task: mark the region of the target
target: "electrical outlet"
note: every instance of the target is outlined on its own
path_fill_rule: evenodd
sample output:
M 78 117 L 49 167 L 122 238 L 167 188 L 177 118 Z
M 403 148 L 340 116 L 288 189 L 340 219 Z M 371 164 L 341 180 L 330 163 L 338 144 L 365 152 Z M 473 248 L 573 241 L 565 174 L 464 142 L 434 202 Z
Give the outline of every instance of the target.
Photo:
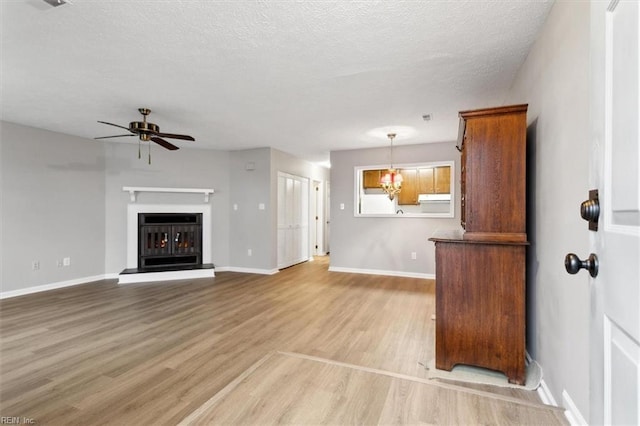
M 65 257 L 63 260 L 63 266 L 70 266 L 71 262 L 71 258 L 69 257 Z
M 259 203 L 258 207 L 260 211 L 261 210 L 265 210 L 265 206 L 266 207 L 264 203 Z
M 417 253 L 415 252 L 411 252 L 411 258 L 412 260 L 416 260 L 417 258 Z
M 34 261 L 32 261 L 32 270 L 35 271 L 39 270 L 40 268 L 40 262 L 36 260 Z
M 247 251 L 247 255 L 250 256 L 252 256 L 252 249 L 248 249 Z

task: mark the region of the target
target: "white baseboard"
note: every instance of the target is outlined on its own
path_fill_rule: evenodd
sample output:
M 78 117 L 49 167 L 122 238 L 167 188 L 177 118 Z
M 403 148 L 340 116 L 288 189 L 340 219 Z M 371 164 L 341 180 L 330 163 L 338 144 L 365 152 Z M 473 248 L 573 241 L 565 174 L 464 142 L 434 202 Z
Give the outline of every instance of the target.
M 118 284 L 126 284 L 157 281 L 211 277 L 214 276 L 214 269 L 206 269 L 193 271 L 205 271 L 203 277 L 197 273 L 193 276 L 187 276 L 183 273 L 191 271 L 178 271 L 183 274 L 174 277 L 166 273 L 125 274 L 113 273 L 85 277 L 42 285 L 30 287 L 22 289 L 0 292 L 0 300 L 10 298 L 57 289 L 90 283 L 90 282 L 114 279 L 119 279 Z M 270 275 L 278 273 L 279 269 L 267 270 L 263 269 L 232 267 L 216 267 L 215 271 L 226 271 Z M 160 276 L 157 274 L 167 274 Z
M 388 276 L 403 277 L 412 278 L 431 279 L 435 279 L 435 274 L 416 273 L 401 271 L 394 271 L 371 269 L 349 268 L 330 266 L 328 271 L 335 272 L 340 272 L 351 273 L 364 274 L 377 275 Z
M 547 405 L 558 406 L 556 401 L 546 383 L 543 376 L 541 380 L 540 385 L 536 391 L 542 402 Z M 528 351 L 526 351 L 525 354 L 527 364 L 531 363 L 533 360 Z M 539 367 L 542 369 L 542 366 Z
M 250 268 L 238 267 L 229 266 L 221 267 L 216 266 L 216 271 L 221 272 L 227 272 L 225 271 L 234 272 L 248 273 L 255 274 L 268 275 L 272 275 L 277 273 L 280 271 L 277 269 L 273 269 L 269 270 L 265 269 Z
M 557 406 L 558 405 L 546 382 L 542 378 L 540 385 L 537 390 L 538 395 L 544 404 L 548 405 Z
M 565 389 L 562 393 L 563 402 L 563 406 L 565 409 L 565 416 L 571 425 L 575 426 L 582 425 L 588 425 L 588 422 L 586 421 L 569 395 Z
M 573 426 L 577 426 L 588 425 L 588 422 L 584 418 L 565 389 L 562 394 L 563 402 L 563 408 L 565 408 L 564 414 L 568 421 Z M 547 405 L 558 406 L 556 401 L 546 382 L 542 378 L 540 385 L 537 390 L 537 393 L 543 403 Z M 533 360 L 527 351 L 526 356 L 527 362 L 529 363 Z
M 111 278 L 105 274 L 79 278 L 65 281 L 36 286 L 15 290 L 3 292 L 0 292 L 0 299 L 10 298 L 30 294 L 51 290 L 67 287 L 84 284 L 95 281 L 99 281 Z

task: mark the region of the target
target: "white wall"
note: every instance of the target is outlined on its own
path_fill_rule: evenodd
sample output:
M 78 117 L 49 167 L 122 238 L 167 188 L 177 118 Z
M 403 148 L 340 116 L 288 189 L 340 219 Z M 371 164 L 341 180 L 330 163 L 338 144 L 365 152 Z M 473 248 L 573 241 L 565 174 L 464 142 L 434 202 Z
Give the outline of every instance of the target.
M 399 217 L 379 218 L 354 216 L 354 167 L 385 164 L 388 162 L 389 148 L 379 148 L 337 151 L 331 151 L 331 268 L 371 270 L 381 273 L 397 273 L 398 275 L 435 276 L 435 246 L 427 240 L 436 230 L 460 229 L 460 155 L 455 147 L 455 142 L 438 143 L 394 146 L 394 164 L 427 162 L 432 161 L 455 161 L 455 175 L 450 179 L 456 186 L 455 217 L 446 219 L 434 218 L 405 218 Z M 411 260 L 411 252 L 417 252 L 417 260 Z M 345 205 L 344 211 L 340 209 L 340 203 Z
M 538 39 L 516 77 L 505 104 L 528 103 L 529 199 L 528 222 L 528 236 L 531 243 L 528 258 L 528 292 L 527 296 L 528 324 L 527 342 L 529 354 L 541 364 L 544 371 L 544 379 L 556 400 L 562 404 L 562 392 L 566 391 L 586 419 L 589 415 L 589 333 L 590 292 L 587 274 L 568 275 L 563 267 L 564 256 L 571 251 L 585 258 L 589 250 L 587 224 L 579 216 L 579 203 L 588 198 L 589 133 L 589 2 L 556 2 Z
M 101 276 L 104 272 L 105 247 L 104 156 L 103 145 L 95 141 L 24 126 L 2 122 L 0 128 L 2 220 L 2 251 L 0 292 L 5 293 L 87 277 Z M 59 268 L 56 263 L 66 257 L 71 257 L 71 265 Z M 40 261 L 40 270 L 32 271 L 32 261 Z

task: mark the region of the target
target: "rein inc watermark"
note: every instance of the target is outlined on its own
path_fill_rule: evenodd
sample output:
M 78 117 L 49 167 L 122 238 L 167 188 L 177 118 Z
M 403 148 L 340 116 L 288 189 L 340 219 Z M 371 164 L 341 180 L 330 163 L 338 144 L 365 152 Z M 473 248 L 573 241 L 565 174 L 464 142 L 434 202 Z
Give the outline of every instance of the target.
M 9 424 L 17 425 L 22 424 L 36 424 L 35 419 L 29 417 L 19 416 L 0 416 L 0 425 Z

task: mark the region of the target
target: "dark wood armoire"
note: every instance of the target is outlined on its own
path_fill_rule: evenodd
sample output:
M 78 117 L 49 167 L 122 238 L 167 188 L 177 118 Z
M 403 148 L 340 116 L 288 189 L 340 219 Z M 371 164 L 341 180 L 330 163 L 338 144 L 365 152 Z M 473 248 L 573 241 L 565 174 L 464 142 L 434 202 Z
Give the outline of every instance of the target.
M 461 224 L 464 231 L 450 235 L 437 235 L 430 239 L 435 242 L 436 254 L 436 368 L 450 370 L 457 364 L 473 365 L 503 372 L 511 383 L 525 384 L 525 274 L 527 238 L 526 231 L 526 118 L 527 104 L 502 107 L 460 112 L 460 128 L 457 148 L 461 153 Z

